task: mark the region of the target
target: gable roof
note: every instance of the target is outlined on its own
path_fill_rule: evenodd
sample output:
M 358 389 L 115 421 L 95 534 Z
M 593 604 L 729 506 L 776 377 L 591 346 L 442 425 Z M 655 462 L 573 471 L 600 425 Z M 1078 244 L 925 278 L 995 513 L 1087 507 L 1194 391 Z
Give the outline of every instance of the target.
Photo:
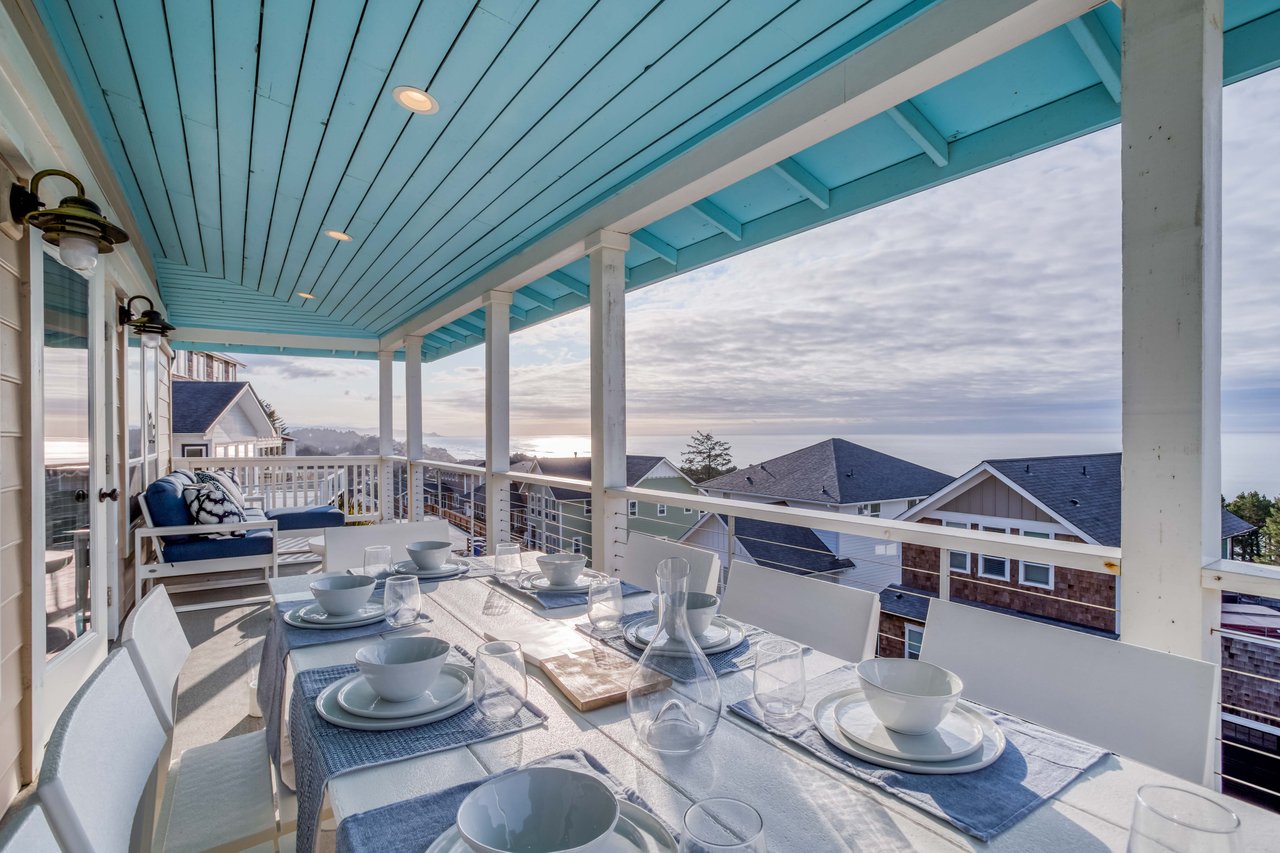
M 758 564 L 797 574 L 828 572 L 853 567 L 852 561 L 835 555 L 810 528 L 737 517 L 735 521 L 735 537 Z
M 843 439 L 831 438 L 813 445 L 699 484 L 700 489 L 746 493 L 783 499 L 832 504 L 850 504 L 929 496 L 953 481 L 951 476 Z
M 176 434 L 205 434 L 250 384 L 244 381 L 197 381 L 175 380 L 172 384 L 172 432 Z
M 536 461 L 538 469 L 543 475 L 574 479 L 591 480 L 591 456 L 587 456 L 538 458 Z M 627 487 L 634 487 L 641 481 L 666 458 L 661 456 L 635 455 L 628 454 L 626 458 L 627 464 Z M 550 487 L 556 500 L 584 500 L 590 498 L 589 492 L 562 487 Z

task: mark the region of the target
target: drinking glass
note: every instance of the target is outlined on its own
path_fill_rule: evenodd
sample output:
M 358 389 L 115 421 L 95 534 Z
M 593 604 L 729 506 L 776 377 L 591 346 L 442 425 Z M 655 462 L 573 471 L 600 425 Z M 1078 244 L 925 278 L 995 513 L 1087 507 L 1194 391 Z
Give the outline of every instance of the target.
M 392 628 L 406 627 L 417 622 L 422 610 L 422 596 L 417 577 L 408 576 L 391 576 L 386 581 L 384 594 L 385 610 L 385 619 Z
M 685 813 L 679 848 L 680 853 L 765 853 L 765 844 L 762 817 L 752 806 L 732 798 L 711 798 L 693 804 Z
M 610 634 L 618 632 L 623 612 L 623 598 L 620 579 L 615 577 L 596 576 L 592 581 L 588 591 L 588 618 L 593 627 L 602 633 Z
M 495 572 L 498 577 L 505 580 L 514 580 L 520 573 L 522 566 L 520 545 L 515 543 L 501 543 L 496 546 L 495 555 Z
M 515 642 L 496 641 L 483 644 L 477 649 L 475 669 L 474 688 L 475 702 L 480 711 L 488 718 L 499 721 L 513 718 L 524 704 L 527 693 L 527 683 L 526 668 L 520 644 Z
M 1191 791 L 1160 785 L 1143 785 L 1137 792 L 1127 849 L 1128 853 L 1236 853 L 1243 849 L 1239 831 L 1240 821 L 1234 812 L 1211 799 Z
M 364 549 L 363 574 L 374 576 L 390 572 L 392 563 L 391 556 L 391 547 L 386 545 L 369 546 Z
M 772 638 L 761 642 L 757 645 L 754 669 L 754 695 L 757 702 L 767 715 L 778 717 L 790 717 L 800 710 L 804 702 L 806 691 L 803 648 L 799 643 L 779 638 Z

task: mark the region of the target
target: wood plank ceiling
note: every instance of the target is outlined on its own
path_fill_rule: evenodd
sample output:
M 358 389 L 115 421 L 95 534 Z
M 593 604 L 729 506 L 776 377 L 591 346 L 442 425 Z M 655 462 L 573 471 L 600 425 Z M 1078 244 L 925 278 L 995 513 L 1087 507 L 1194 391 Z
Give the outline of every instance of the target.
M 172 320 L 180 326 L 372 339 L 452 292 L 561 222 L 786 89 L 839 61 L 894 24 L 939 0 L 543 0 L 420 2 L 380 0 L 36 0 L 41 13 L 130 200 Z M 1118 120 L 1119 12 L 1109 5 L 637 232 L 627 258 L 631 288 L 644 285 L 1110 124 Z M 1280 63 L 1280 0 L 1227 0 L 1227 76 L 1238 80 Z M 515 329 L 584 304 L 586 263 L 579 261 L 518 291 L 513 308 Z M 428 335 L 423 355 L 438 358 L 483 340 L 482 312 Z M 411 114 L 390 96 L 398 85 L 420 86 L 439 100 L 435 114 Z M 351 235 L 346 242 L 325 235 L 329 229 Z

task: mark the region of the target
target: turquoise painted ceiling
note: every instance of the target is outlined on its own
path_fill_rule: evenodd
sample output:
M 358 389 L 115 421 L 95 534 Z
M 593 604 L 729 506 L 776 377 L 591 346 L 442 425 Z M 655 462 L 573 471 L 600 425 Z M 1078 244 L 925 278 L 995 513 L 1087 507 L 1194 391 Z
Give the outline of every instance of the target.
M 155 266 L 170 318 L 177 326 L 373 339 L 468 283 L 563 221 L 797 84 L 845 58 L 893 26 L 940 0 L 540 0 L 417 2 L 409 0 L 36 0 L 44 21 L 123 187 Z M 1110 4 L 634 233 L 627 259 L 629 287 L 636 288 L 1118 122 L 1120 12 Z M 1225 72 L 1229 83 L 1280 65 L 1280 0 L 1227 0 Z M 586 303 L 585 259 L 524 287 L 514 296 L 514 329 Z M 422 351 L 433 360 L 483 340 L 482 310 L 430 333 Z M 424 88 L 441 103 L 434 115 L 412 115 L 390 97 L 399 84 Z M 351 234 L 349 243 L 325 237 L 327 228 Z M 232 350 L 278 352 L 276 347 L 228 347 Z

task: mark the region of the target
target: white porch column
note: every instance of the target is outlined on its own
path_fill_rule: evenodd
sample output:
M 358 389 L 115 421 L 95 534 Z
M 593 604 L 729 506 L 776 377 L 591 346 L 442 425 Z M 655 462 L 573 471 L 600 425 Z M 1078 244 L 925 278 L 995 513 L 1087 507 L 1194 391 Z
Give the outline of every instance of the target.
M 392 472 L 393 467 L 389 458 L 393 453 L 393 376 L 394 350 L 379 351 L 379 451 L 381 458 L 379 466 L 379 504 L 383 522 L 393 521 L 395 517 Z
M 495 553 L 497 544 L 511 541 L 509 502 L 509 484 L 500 475 L 510 471 L 510 363 L 509 350 L 511 293 L 491 290 L 484 299 L 485 313 L 486 497 L 486 545 L 489 554 Z
M 1213 661 L 1219 658 L 1219 642 L 1209 631 L 1220 623 L 1219 593 L 1201 588 L 1200 568 L 1220 555 L 1221 176 L 1222 0 L 1127 0 L 1123 5 L 1122 148 L 1123 238 L 1123 447 L 1121 633 L 1125 641 Z
M 423 457 L 422 391 L 422 353 L 423 335 L 405 336 L 405 401 L 407 438 L 406 445 L 406 455 L 409 461 L 407 476 L 409 496 L 407 508 L 409 520 L 416 521 L 424 517 L 423 482 L 423 471 L 412 462 Z
M 592 454 L 591 466 L 592 478 L 591 566 L 598 571 L 617 574 L 614 558 L 615 542 L 626 540 L 626 501 L 606 501 L 604 489 L 626 487 L 625 346 L 625 253 L 629 246 L 630 235 L 602 230 L 586 240 L 590 264 L 590 367 Z

